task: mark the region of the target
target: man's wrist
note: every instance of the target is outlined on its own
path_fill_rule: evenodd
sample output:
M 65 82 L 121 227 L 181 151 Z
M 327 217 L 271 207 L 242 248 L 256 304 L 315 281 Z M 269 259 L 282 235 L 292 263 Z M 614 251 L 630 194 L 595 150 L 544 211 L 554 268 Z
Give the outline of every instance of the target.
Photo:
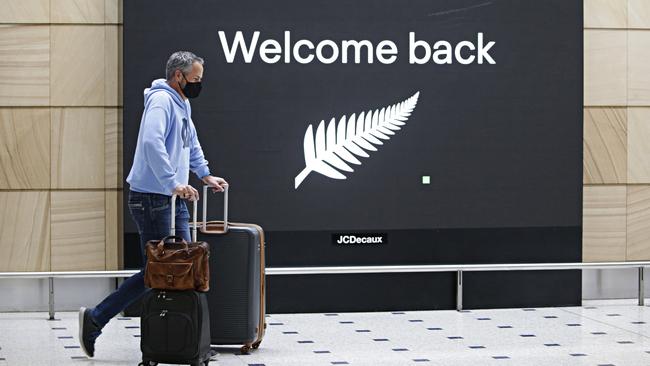
M 182 185 L 180 182 L 177 182 L 175 181 L 166 187 L 170 194 L 174 194 L 174 193 L 178 187 Z
M 195 173 L 202 181 L 205 177 L 210 176 L 210 170 L 207 165 L 203 165 L 195 170 Z

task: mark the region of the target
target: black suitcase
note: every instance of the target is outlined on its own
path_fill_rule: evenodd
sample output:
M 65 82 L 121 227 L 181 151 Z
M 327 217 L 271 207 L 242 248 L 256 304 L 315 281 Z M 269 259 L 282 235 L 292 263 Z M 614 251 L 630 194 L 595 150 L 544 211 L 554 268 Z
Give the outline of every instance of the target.
M 142 366 L 153 366 L 159 363 L 176 364 L 188 364 L 194 366 L 209 365 L 211 353 L 210 344 L 210 320 L 207 297 L 205 293 L 201 293 L 194 291 L 174 291 L 152 290 L 144 296 L 141 320 L 141 336 Z
M 203 220 L 200 225 L 198 240 L 208 242 L 210 246 L 210 290 L 207 294 L 211 313 L 211 342 L 215 345 L 242 345 L 241 352 L 246 355 L 250 350 L 259 347 L 265 332 L 265 281 L 264 234 L 262 228 L 256 224 L 233 223 L 228 222 L 228 188 L 224 193 L 224 221 L 207 221 L 207 210 L 208 186 L 203 187 Z
M 206 293 L 193 291 L 173 291 L 153 289 L 143 296 L 141 312 L 141 336 L 142 366 L 153 366 L 159 363 L 174 364 L 188 364 L 192 366 L 208 365 L 211 357 L 210 314 Z M 171 197 L 171 235 L 175 235 L 175 212 L 176 194 Z M 193 225 L 192 240 L 196 242 L 196 230 L 197 202 L 193 201 Z

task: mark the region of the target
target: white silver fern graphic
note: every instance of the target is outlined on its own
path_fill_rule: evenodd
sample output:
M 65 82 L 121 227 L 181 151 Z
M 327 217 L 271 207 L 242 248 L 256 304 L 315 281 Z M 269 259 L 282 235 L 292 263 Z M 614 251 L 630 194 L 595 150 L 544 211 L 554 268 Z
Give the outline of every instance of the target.
M 355 155 L 366 158 L 370 156 L 366 151 L 377 151 L 376 145 L 383 145 L 382 140 L 389 140 L 391 136 L 405 124 L 417 104 L 419 91 L 404 101 L 383 108 L 362 112 L 356 117 L 354 113 L 346 120 L 346 116 L 342 116 L 338 123 L 332 117 L 326 129 L 324 120 L 319 123 L 314 136 L 312 124 L 308 127 L 304 136 L 304 155 L 306 167 L 295 177 L 295 188 L 296 190 L 306 177 L 313 171 L 334 179 L 347 179 L 340 171 L 350 172 L 354 171 L 349 164 L 362 165 Z

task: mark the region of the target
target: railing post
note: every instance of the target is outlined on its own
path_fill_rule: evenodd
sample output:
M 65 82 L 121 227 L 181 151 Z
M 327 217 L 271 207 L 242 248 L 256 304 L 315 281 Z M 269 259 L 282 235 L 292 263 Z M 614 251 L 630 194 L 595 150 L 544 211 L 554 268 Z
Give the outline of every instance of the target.
M 49 286 L 49 320 L 55 320 L 54 299 L 54 280 L 53 276 L 48 278 Z
M 463 274 L 462 270 L 458 270 L 457 273 L 457 294 L 456 305 L 457 311 L 459 311 L 463 310 Z
M 644 293 L 644 267 L 642 266 L 638 268 L 638 305 L 640 306 L 644 306 L 644 302 L 645 298 Z

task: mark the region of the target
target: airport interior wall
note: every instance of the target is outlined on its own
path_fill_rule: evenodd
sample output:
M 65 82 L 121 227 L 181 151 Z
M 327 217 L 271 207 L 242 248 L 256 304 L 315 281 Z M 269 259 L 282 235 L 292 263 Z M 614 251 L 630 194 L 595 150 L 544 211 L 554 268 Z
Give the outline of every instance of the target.
M 123 267 L 122 197 L 124 188 L 122 158 L 122 2 L 117 0 L 0 0 L 0 125 L 0 271 L 118 270 Z M 650 67 L 647 61 L 650 55 L 650 3 L 643 0 L 584 0 L 584 140 L 582 257 L 584 262 L 650 260 L 650 143 Z M 583 292 L 595 297 L 625 296 L 599 274 L 584 283 L 590 285 Z

